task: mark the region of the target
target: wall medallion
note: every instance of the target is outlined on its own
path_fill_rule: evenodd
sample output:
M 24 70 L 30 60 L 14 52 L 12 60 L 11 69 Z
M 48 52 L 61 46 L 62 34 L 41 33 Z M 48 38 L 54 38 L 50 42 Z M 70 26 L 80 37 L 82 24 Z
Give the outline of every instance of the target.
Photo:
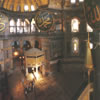
M 8 26 L 8 20 L 7 16 L 6 16 L 2 13 L 0 11 L 0 32 L 1 32 L 5 31 Z
M 40 29 L 42 31 L 46 31 L 50 29 L 52 27 L 53 23 L 53 18 L 52 14 L 51 14 L 47 11 L 40 11 L 36 16 L 35 18 L 36 24 L 39 30 Z

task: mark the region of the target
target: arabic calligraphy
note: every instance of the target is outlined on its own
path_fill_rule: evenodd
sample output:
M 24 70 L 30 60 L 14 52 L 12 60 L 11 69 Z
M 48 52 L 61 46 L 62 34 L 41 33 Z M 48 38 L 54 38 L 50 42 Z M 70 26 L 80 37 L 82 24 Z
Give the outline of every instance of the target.
M 100 9 L 96 4 L 96 7 L 92 9 L 91 14 L 90 12 L 91 17 L 91 21 L 94 23 L 98 21 L 100 21 Z
M 5 15 L 0 12 L 0 32 L 4 31 L 8 24 L 8 19 Z
M 100 21 L 100 9 L 96 4 L 96 8 L 94 8 L 95 19 L 98 21 Z
M 5 24 L 0 22 L 0 31 L 4 30 L 5 26 Z
M 41 12 L 37 15 L 35 21 L 36 19 L 36 22 L 37 26 L 40 30 L 45 31 L 50 29 L 53 23 L 53 19 L 51 14 L 46 11 L 43 11 Z
M 100 23 L 100 6 L 98 4 L 90 5 L 86 4 L 88 5 L 85 5 L 87 11 L 86 12 L 87 17 L 88 21 L 92 26 L 96 28 L 97 27 L 98 27 L 96 23 Z

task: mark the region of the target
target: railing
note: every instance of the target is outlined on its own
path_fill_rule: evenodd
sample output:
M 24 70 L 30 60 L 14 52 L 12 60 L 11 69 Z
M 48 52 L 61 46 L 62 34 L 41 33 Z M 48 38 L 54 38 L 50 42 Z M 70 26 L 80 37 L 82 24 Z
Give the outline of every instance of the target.
M 77 93 L 73 96 L 71 100 L 78 100 L 79 97 L 84 90 L 85 88 L 88 84 L 88 79 L 86 79 L 85 81 L 84 79 L 84 83 L 83 81 L 79 88 L 76 92 Z
M 91 95 L 89 94 L 93 93 L 93 83 L 88 83 L 88 84 L 84 90 L 81 94 L 78 99 L 79 100 L 92 100 L 93 97 L 90 99 Z M 89 99 L 86 99 L 87 98 Z
M 22 34 L 18 33 L 10 33 L 6 35 L 7 34 L 3 33 L 0 35 L 0 39 L 8 39 L 12 37 L 18 37 L 31 36 L 40 36 L 44 37 L 53 36 L 59 37 L 59 36 L 63 38 L 64 37 L 63 33 L 64 34 L 63 32 L 56 32 L 58 33 L 54 32 L 48 32 L 50 33 L 46 32 L 34 32 L 30 33 L 20 33 Z M 3 34 L 5 35 L 2 35 Z

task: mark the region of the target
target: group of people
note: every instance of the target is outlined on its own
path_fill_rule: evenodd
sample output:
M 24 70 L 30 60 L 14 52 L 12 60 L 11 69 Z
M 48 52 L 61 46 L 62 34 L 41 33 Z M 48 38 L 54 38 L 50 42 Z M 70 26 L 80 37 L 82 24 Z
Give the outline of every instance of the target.
M 34 86 L 34 82 L 33 81 L 31 82 L 25 87 L 24 88 L 24 92 L 25 96 L 29 96 L 27 95 L 31 92 L 33 92 Z
M 27 97 L 29 93 L 33 92 L 35 84 L 35 83 L 34 79 L 33 81 L 30 81 L 22 79 L 22 83 L 24 88 L 24 93 L 25 97 Z

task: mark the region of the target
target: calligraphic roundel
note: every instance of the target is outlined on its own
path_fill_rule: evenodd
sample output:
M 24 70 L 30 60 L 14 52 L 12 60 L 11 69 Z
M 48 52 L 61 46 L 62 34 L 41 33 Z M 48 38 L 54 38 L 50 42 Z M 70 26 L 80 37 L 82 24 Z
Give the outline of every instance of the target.
M 85 4 L 84 2 L 85 8 L 84 6 L 85 10 L 86 19 L 88 23 L 93 29 L 100 30 L 100 0 L 85 0 Z
M 39 29 L 42 31 L 46 31 L 50 29 L 52 27 L 53 23 L 53 16 L 47 11 L 41 11 L 39 12 L 38 12 L 35 18 L 36 25 L 38 28 Z
M 8 26 L 8 20 L 7 16 L 6 16 L 2 13 L 0 11 L 0 32 L 6 31 L 5 30 Z

